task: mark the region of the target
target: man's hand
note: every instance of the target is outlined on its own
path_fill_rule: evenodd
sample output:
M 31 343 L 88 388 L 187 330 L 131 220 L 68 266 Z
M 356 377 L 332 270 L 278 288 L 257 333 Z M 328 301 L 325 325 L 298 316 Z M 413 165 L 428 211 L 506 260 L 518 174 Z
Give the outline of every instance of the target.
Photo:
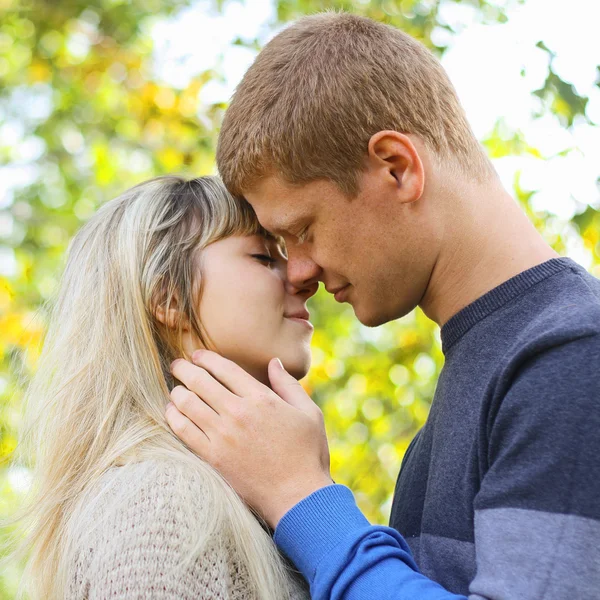
M 316 490 L 333 483 L 329 473 L 329 452 L 321 410 L 310 398 L 295 378 L 286 372 L 277 358 L 270 361 L 268 369 L 272 390 L 258 381 L 236 364 L 211 351 L 199 350 L 192 355 L 193 364 L 183 359 L 174 360 L 170 372 L 186 386 L 176 386 L 170 393 L 172 403 L 167 404 L 165 415 L 170 427 L 195 453 L 218 470 L 245 500 L 274 528 L 289 509 Z

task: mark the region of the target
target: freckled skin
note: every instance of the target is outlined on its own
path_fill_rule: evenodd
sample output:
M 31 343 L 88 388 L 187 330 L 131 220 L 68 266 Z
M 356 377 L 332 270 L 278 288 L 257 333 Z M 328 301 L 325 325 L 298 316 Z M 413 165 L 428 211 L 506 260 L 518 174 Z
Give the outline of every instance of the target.
M 365 325 L 374 326 L 402 317 L 418 306 L 440 326 L 469 303 L 518 273 L 557 255 L 545 242 L 494 173 L 481 181 L 462 172 L 449 161 L 442 163 L 416 135 L 382 130 L 371 137 L 362 170 L 358 175 L 358 194 L 350 199 L 330 180 L 291 185 L 276 175 L 266 177 L 245 194 L 264 228 L 285 237 L 288 254 L 288 278 L 295 287 L 322 281 L 330 292 L 350 283 L 342 298 L 353 306 L 357 318 Z M 311 224 L 307 235 L 297 240 L 296 223 Z
M 350 199 L 331 181 L 320 180 L 300 186 L 292 186 L 275 177 L 265 178 L 246 196 L 264 227 L 283 236 L 288 248 L 288 277 L 293 284 L 302 285 L 308 282 L 323 281 L 329 292 L 350 283 L 344 301 L 351 303 L 358 319 L 365 325 L 374 326 L 407 314 L 419 303 L 425 291 L 434 262 L 439 238 L 439 221 L 432 212 L 430 202 L 422 196 L 424 180 L 422 163 L 417 156 L 411 156 L 412 164 L 405 156 L 398 164 L 395 176 L 390 173 L 390 162 L 379 160 L 361 174 L 359 195 Z M 305 241 L 299 244 L 294 231 L 286 231 L 286 224 L 295 222 L 310 226 Z

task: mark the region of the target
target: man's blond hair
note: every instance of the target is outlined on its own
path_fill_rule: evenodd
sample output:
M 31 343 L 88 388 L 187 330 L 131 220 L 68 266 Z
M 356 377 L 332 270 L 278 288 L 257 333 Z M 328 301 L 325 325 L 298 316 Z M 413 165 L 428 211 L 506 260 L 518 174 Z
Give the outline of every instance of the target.
M 437 160 L 451 163 L 468 176 L 482 180 L 493 168 L 471 130 L 450 80 L 437 59 L 425 46 L 402 31 L 366 18 L 346 13 L 326 12 L 302 18 L 280 33 L 267 44 L 244 76 L 233 97 L 224 119 L 217 149 L 217 164 L 224 183 L 233 195 L 244 195 L 264 176 L 276 174 L 290 183 L 302 184 L 321 179 L 332 180 L 350 197 L 358 192 L 358 176 L 367 153 L 369 138 L 380 130 L 391 130 L 419 136 Z

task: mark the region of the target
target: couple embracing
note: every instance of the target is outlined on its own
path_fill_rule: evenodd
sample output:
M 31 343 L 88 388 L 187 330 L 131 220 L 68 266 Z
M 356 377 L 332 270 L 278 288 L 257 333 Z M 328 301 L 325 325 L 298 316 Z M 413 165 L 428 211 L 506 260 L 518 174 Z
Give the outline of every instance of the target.
M 266 45 L 237 88 L 220 131 L 217 158 L 221 179 L 166 176 L 142 183 L 102 206 L 74 237 L 37 371 L 26 395 L 27 434 L 36 457 L 36 495 L 23 512 L 30 525 L 23 546 L 29 555 L 23 580 L 34 598 L 83 598 L 397 600 L 561 600 L 600 598 L 600 282 L 571 260 L 555 254 L 502 186 L 467 122 L 452 85 L 436 58 L 421 44 L 399 30 L 348 13 L 324 13 L 301 19 Z M 397 481 L 389 527 L 369 525 L 347 487 L 332 482 L 322 414 L 297 381 L 309 371 L 312 328 L 306 303 L 321 282 L 339 302 L 350 302 L 359 321 L 373 327 L 404 316 L 418 306 L 440 326 L 445 361 L 427 422 L 410 444 Z

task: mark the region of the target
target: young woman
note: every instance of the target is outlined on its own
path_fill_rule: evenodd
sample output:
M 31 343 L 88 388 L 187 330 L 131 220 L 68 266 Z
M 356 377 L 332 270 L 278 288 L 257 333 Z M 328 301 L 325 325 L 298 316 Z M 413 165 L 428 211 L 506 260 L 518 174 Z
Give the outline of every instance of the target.
M 218 178 L 206 177 L 187 181 L 177 177 L 162 177 L 140 184 L 101 207 L 72 240 L 62 281 L 52 313 L 37 371 L 25 395 L 26 438 L 35 457 L 33 493 L 23 513 L 29 525 L 22 549 L 28 555 L 22 587 L 34 599 L 70 599 L 141 598 L 218 600 L 309 598 L 306 583 L 278 553 L 266 529 L 217 472 L 200 460 L 172 432 L 164 419 L 164 408 L 175 385 L 168 366 L 177 357 L 189 358 L 196 347 L 214 349 L 265 382 L 268 362 L 277 355 L 291 374 L 302 378 L 309 368 L 311 328 L 304 303 L 316 288 L 294 289 L 286 281 L 286 259 L 278 241 L 261 228 L 250 207 L 229 195 Z

